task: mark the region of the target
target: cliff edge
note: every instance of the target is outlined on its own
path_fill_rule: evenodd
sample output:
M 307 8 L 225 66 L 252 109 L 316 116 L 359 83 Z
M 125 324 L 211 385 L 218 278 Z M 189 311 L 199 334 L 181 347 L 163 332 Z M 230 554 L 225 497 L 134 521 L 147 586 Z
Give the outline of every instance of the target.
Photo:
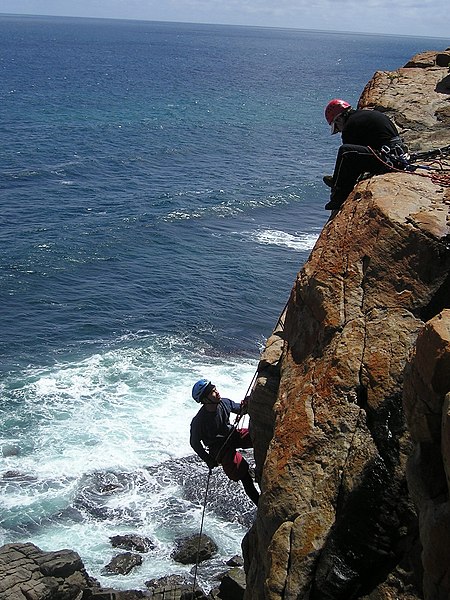
M 358 184 L 337 215 L 326 224 L 305 266 L 298 274 L 285 312 L 262 355 L 249 409 L 253 431 L 258 476 L 262 491 L 256 522 L 244 541 L 247 581 L 246 600 L 297 600 L 408 599 L 447 600 L 450 596 L 450 500 L 450 188 L 431 178 L 427 170 L 412 173 L 398 172 L 370 178 Z M 396 72 L 377 72 L 362 93 L 358 107 L 370 107 L 385 111 L 395 122 L 413 152 L 450 145 L 450 51 L 421 53 Z

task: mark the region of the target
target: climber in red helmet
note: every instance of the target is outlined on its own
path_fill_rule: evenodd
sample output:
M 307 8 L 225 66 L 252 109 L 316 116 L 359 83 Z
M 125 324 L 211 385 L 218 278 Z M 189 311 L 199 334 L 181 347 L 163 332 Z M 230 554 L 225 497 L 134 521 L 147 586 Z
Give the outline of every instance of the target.
M 330 101 L 325 108 L 325 118 L 330 126 L 332 135 L 341 132 L 342 138 L 342 144 L 339 149 L 333 175 L 324 177 L 324 181 L 331 189 L 330 201 L 325 206 L 326 210 L 338 210 L 352 190 L 359 177 L 367 172 L 373 175 L 389 172 L 393 165 L 397 168 L 405 168 L 406 158 L 407 150 L 393 122 L 383 113 L 377 110 L 362 109 L 358 110 L 353 109 L 347 101 L 337 98 Z

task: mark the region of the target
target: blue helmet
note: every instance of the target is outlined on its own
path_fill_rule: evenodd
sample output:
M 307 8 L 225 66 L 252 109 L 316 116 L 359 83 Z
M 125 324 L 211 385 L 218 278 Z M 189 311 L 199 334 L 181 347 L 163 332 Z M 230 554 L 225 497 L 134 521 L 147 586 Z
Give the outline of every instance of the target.
M 203 398 L 207 396 L 214 387 L 209 380 L 205 379 L 201 379 L 195 383 L 192 389 L 192 397 L 196 402 L 201 403 Z

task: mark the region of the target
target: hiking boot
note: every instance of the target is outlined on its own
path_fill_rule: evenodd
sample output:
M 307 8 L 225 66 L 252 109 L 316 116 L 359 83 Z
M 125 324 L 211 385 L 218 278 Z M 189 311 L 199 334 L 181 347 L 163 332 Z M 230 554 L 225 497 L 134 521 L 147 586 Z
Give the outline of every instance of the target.
M 358 176 L 357 181 L 358 182 L 371 178 L 373 175 L 372 173 L 368 172 L 363 172 Z
M 336 210 L 340 208 L 342 203 L 336 200 L 331 200 L 324 206 L 325 210 Z
M 324 175 L 323 177 L 323 181 L 325 184 L 326 185 L 331 188 L 333 187 L 333 176 L 329 175 Z
M 347 196 L 343 192 L 341 188 L 334 186 L 331 192 L 330 198 L 329 202 L 325 206 L 325 210 L 335 210 L 339 209 L 342 205 Z

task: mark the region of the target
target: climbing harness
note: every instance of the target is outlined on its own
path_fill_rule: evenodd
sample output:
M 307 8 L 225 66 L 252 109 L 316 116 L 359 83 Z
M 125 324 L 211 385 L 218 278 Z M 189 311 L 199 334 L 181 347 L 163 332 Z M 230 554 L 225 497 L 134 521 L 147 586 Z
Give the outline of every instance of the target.
M 391 145 L 382 145 L 380 152 L 381 156 L 386 164 L 391 168 L 402 170 L 410 170 L 410 157 L 407 146 L 405 145 L 400 137 L 396 137 L 391 140 Z
M 428 178 L 434 183 L 445 187 L 450 187 L 450 145 L 437 149 L 409 154 L 406 146 L 399 144 L 392 147 L 388 146 L 382 146 L 380 153 L 369 147 L 370 150 L 377 159 L 391 171 L 398 172 L 402 172 Z M 429 164 L 413 164 L 419 160 L 431 163 Z M 419 169 L 426 171 L 426 173 L 418 172 Z

